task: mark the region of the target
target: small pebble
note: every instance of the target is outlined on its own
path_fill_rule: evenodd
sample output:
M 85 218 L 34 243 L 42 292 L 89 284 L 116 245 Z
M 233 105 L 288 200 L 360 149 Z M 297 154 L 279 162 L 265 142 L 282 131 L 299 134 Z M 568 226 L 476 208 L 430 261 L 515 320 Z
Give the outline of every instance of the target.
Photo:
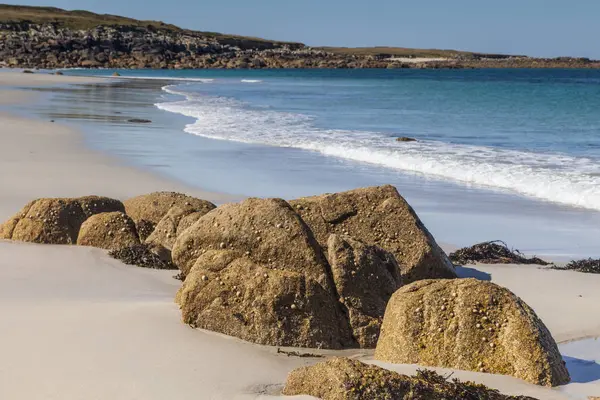
M 297 307 L 294 303 L 293 305 L 292 303 L 291 308 L 293 310 L 297 309 Z
M 442 306 L 441 309 L 443 311 L 447 310 L 446 309 L 446 306 Z
M 205 275 L 202 275 L 201 279 L 204 281 L 207 281 L 208 279 L 209 278 Z
M 477 323 L 479 324 L 476 324 L 476 326 L 479 330 L 481 328 L 481 324 Z
M 479 368 L 483 367 L 483 362 L 479 362 L 478 365 Z
M 265 277 L 263 278 L 265 278 L 269 277 L 268 276 L 267 272 L 266 274 L 265 272 L 263 276 Z
M 495 347 L 495 343 L 490 343 L 490 347 L 494 348 Z
M 237 291 L 236 294 L 237 297 L 241 296 L 241 291 Z
M 220 248 L 223 249 L 225 249 L 226 248 L 226 244 L 223 242 L 220 243 Z

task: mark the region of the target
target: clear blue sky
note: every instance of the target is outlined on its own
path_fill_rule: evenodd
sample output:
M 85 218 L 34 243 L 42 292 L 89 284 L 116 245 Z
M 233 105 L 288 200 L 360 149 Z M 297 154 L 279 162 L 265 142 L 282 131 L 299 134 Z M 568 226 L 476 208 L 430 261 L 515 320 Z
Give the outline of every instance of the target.
M 143 19 L 162 20 L 185 28 L 255 36 L 281 40 L 298 41 L 311 45 L 352 46 L 392 46 L 426 48 L 438 48 L 544 56 L 568 55 L 600 58 L 600 0 L 297 0 L 215 0 L 211 1 L 185 0 L 36 0 L 17 3 L 32 5 L 49 5 L 67 9 L 84 9 L 101 13 L 109 13 Z

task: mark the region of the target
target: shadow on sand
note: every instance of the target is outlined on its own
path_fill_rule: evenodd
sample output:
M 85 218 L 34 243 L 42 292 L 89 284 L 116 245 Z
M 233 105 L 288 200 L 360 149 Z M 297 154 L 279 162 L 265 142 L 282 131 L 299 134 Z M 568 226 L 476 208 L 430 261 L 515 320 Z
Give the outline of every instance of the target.
M 476 269 L 463 266 L 455 266 L 456 271 L 459 278 L 473 278 L 485 281 L 491 281 L 492 276 L 488 273 L 483 272 Z
M 566 356 L 562 356 L 565 362 L 571 376 L 571 383 L 588 383 L 598 381 L 600 380 L 600 364 L 592 360 L 585 360 L 577 358 Z

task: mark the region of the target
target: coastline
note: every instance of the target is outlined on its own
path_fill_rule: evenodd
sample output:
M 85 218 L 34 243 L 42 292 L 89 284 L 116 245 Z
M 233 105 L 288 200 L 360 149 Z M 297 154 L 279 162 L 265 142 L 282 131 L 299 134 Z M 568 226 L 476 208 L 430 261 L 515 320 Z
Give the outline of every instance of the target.
M 28 119 L 0 111 L 0 117 L 3 121 L 2 132 L 0 139 L 0 163 L 4 171 L 18 171 L 18 174 L 3 174 L 0 184 L 4 188 L 13 188 L 13 190 L 4 190 L 0 200 L 0 217 L 4 219 L 16 212 L 27 202 L 33 198 L 42 197 L 61 197 L 78 196 L 97 193 L 122 199 L 143 193 L 162 190 L 171 191 L 181 191 L 218 203 L 239 199 L 239 197 L 205 191 L 137 168 L 123 165 L 121 161 L 114 157 L 91 150 L 84 145 L 81 133 L 72 128 L 48 121 Z M 15 104 L 14 98 L 21 105 L 34 99 L 35 93 L 12 90 L 5 91 L 1 86 L 24 87 L 33 87 L 41 85 L 103 82 L 103 79 L 57 76 L 36 74 L 33 81 L 23 74 L 0 73 L 0 104 Z M 15 95 L 23 92 L 22 96 Z
M 173 301 L 179 282 L 171 278 L 172 271 L 152 271 L 127 266 L 109 258 L 102 250 L 78 247 L 38 245 L 0 242 L 0 309 L 6 321 L 0 328 L 0 354 L 5 355 L 5 368 L 0 367 L 0 398 L 69 398 L 158 399 L 176 396 L 181 399 L 197 398 L 200 392 L 205 398 L 226 399 L 268 399 L 279 390 L 288 372 L 297 367 L 320 361 L 276 354 L 276 348 L 255 345 L 219 335 L 191 329 L 180 322 L 179 312 Z M 218 203 L 237 200 L 234 196 L 200 190 L 137 168 L 125 166 L 113 157 L 88 149 L 83 143 L 81 132 L 59 124 L 0 113 L 0 169 L 11 172 L 0 177 L 0 219 L 4 220 L 34 197 L 63 197 L 93 194 L 124 198 L 157 190 L 180 191 Z M 477 266 L 461 267 L 459 275 L 489 279 L 510 289 L 532 306 L 559 343 L 600 335 L 600 321 L 598 314 L 600 276 L 573 272 L 544 270 L 534 266 Z M 504 393 L 528 395 L 544 399 L 584 398 L 600 392 L 600 383 L 577 383 L 556 389 L 540 388 L 510 377 L 436 368 L 435 370 L 498 388 Z M 34 82 L 22 73 L 0 81 L 0 85 L 29 86 L 92 82 L 95 78 L 82 78 L 71 81 L 68 77 L 47 75 Z M 0 89 L 0 104 L 26 104 L 32 93 L 15 97 L 18 91 Z M 372 355 L 370 351 L 350 350 L 343 353 L 370 362 Z M 401 373 L 413 373 L 418 367 L 410 365 L 384 365 Z M 22 385 L 33 377 L 40 385 Z

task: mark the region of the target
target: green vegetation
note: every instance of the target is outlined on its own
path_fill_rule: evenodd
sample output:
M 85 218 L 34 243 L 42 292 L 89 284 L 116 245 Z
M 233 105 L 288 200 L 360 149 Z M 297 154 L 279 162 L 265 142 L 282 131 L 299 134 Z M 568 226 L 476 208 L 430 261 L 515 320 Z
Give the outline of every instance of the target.
M 52 7 L 38 7 L 0 4 L 0 23 L 15 22 L 27 22 L 36 24 L 55 23 L 62 27 L 79 30 L 90 29 L 100 25 L 121 25 L 147 27 L 151 26 L 157 28 L 171 30 L 182 30 L 176 26 L 157 21 L 142 21 L 129 18 L 105 14 L 103 15 L 81 10 L 72 11 L 68 11 Z
M 205 32 L 189 30 L 185 30 L 174 25 L 159 21 L 141 20 L 107 14 L 99 14 L 82 10 L 69 11 L 53 7 L 41 7 L 14 5 L 0 4 L 0 23 L 17 22 L 39 24 L 54 23 L 61 27 L 77 30 L 88 30 L 101 25 L 108 26 L 127 26 L 149 28 L 185 33 L 192 36 L 204 36 L 213 37 L 221 41 L 231 41 L 237 43 L 241 41 L 251 44 L 287 44 L 302 48 L 304 44 L 269 40 L 259 38 L 213 32 Z

